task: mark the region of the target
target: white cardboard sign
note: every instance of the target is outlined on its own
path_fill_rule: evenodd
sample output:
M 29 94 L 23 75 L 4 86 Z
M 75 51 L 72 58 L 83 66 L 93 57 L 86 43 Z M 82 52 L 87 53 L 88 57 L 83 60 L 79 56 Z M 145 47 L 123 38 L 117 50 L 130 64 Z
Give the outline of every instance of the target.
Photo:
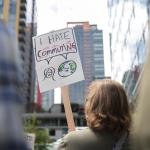
M 25 140 L 27 144 L 27 146 L 29 150 L 34 150 L 35 138 L 35 134 L 33 133 L 25 133 Z
M 33 37 L 33 44 L 36 67 L 36 68 L 40 89 L 41 93 L 57 87 L 61 87 L 62 86 L 71 84 L 79 81 L 84 80 L 84 76 L 80 59 L 77 45 L 74 32 L 72 28 L 65 28 L 65 29 L 49 32 L 49 33 L 38 36 Z

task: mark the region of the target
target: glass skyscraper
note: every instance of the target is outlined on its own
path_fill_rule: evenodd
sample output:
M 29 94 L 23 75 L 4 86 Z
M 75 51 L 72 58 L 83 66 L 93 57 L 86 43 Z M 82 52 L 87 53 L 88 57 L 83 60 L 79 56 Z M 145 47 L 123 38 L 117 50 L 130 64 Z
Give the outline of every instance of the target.
M 35 76 L 35 70 L 32 44 L 32 37 L 36 34 L 36 30 L 37 26 L 36 27 L 36 22 L 35 13 L 36 15 L 35 8 L 35 0 L 0 0 L 0 14 L 1 18 L 5 21 L 7 25 L 12 31 L 17 36 L 13 36 L 18 40 L 18 47 L 20 59 L 20 61 L 22 68 L 22 77 L 24 82 L 24 86 L 22 88 L 23 93 L 22 96 L 24 97 L 25 103 L 29 104 L 34 101 L 34 94 Z M 28 15 L 30 18 L 30 23 L 27 19 L 27 14 L 30 14 Z M 27 7 L 27 5 L 30 6 L 32 7 Z
M 68 22 L 68 24 L 75 24 L 75 26 L 73 27 L 75 34 L 79 51 L 80 56 L 82 64 L 85 80 L 74 84 L 69 85 L 69 91 L 71 102 L 74 103 L 83 104 L 84 102 L 85 95 L 87 90 L 88 85 L 89 87 L 90 82 L 96 79 L 103 79 L 104 77 L 105 72 L 104 69 L 104 59 L 103 40 L 103 31 L 98 29 L 96 24 L 90 26 L 89 22 Z
M 16 9 L 17 4 L 16 6 L 16 0 L 10 0 L 9 4 L 10 2 L 9 11 L 9 17 L 8 22 L 9 26 L 11 26 L 14 30 L 16 26 L 16 13 L 17 7 Z
M 0 0 L 0 18 L 2 18 L 3 8 L 3 0 Z
M 48 112 L 53 104 L 54 104 L 54 90 L 50 90 L 50 91 L 43 93 L 42 94 L 42 106 L 41 106 L 43 111 Z
M 0 18 L 4 19 L 8 25 L 8 26 L 14 30 L 16 29 L 16 16 L 17 12 L 16 14 L 17 8 L 17 4 L 16 0 L 0 0 Z
M 135 0 L 137 1 L 131 0 L 128 1 L 124 0 L 108 0 L 109 14 L 110 20 L 109 18 L 109 23 L 111 30 L 111 36 L 112 42 L 111 40 L 112 45 L 111 49 L 112 73 L 112 78 L 119 81 L 123 83 L 126 89 L 130 101 L 134 102 L 139 92 L 138 91 L 139 84 L 142 76 L 143 68 L 146 56 L 147 49 L 148 45 L 148 12 L 147 14 L 148 6 L 148 0 Z

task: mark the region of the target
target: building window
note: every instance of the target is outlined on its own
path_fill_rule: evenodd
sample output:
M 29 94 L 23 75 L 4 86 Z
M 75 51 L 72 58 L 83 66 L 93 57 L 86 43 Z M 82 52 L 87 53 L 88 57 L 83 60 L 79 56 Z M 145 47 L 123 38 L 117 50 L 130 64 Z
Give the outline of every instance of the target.
M 102 38 L 102 33 L 93 33 L 93 36 L 97 36 L 98 38 L 98 36 Z
M 66 119 L 60 119 L 60 126 L 67 126 L 67 124 Z
M 49 135 L 51 136 L 55 136 L 56 133 L 54 129 L 50 129 L 52 130 L 49 130 Z
M 98 44 L 96 43 L 92 45 L 95 47 L 103 47 L 103 44 L 101 43 Z
M 94 36 L 93 38 L 94 40 L 98 40 L 99 42 L 99 40 L 102 41 L 102 38 L 98 36 Z

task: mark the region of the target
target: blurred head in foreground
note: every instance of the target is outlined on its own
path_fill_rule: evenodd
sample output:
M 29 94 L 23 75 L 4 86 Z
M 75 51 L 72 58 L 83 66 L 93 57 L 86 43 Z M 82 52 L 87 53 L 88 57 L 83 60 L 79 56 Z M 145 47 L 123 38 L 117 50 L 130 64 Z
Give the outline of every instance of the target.
M 21 62 L 19 61 L 17 45 L 17 41 L 14 35 L 8 29 L 1 19 L 0 21 L 0 149 L 7 150 L 24 150 L 25 146 L 23 136 L 22 124 L 21 119 L 21 108 L 23 100 L 22 99 L 21 92 L 20 90 L 22 85 L 20 67 Z
M 131 117 L 129 109 L 129 106 L 126 94 L 124 89 L 121 84 L 115 81 L 107 79 L 103 79 L 105 80 L 98 80 L 91 83 L 86 100 L 85 109 L 85 113 L 88 126 L 94 130 L 99 131 L 105 130 L 109 132 L 111 132 L 115 134 L 119 134 L 123 131 L 125 131 L 129 129 L 131 122 Z
M 149 100 L 150 96 L 150 49 L 147 56 L 147 59 L 144 68 L 144 72 L 142 76 L 141 84 L 140 86 L 139 95 L 137 99 L 137 106 L 135 112 L 135 113 L 133 116 L 133 124 L 132 128 L 133 134 L 132 138 L 133 142 L 134 150 L 150 150 L 150 98 Z

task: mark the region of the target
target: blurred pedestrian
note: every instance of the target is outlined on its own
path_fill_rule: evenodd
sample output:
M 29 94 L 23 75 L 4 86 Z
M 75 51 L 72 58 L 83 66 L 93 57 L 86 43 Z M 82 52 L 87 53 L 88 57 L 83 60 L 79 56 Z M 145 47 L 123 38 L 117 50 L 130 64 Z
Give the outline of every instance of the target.
M 75 131 L 71 132 L 63 138 L 61 143 L 60 144 L 58 149 L 61 150 L 116 150 L 128 150 L 129 148 L 128 140 L 129 136 L 129 132 L 131 121 L 131 117 L 129 109 L 129 106 L 126 94 L 124 89 L 122 85 L 115 81 L 107 79 L 103 79 L 105 80 L 98 80 L 91 83 L 86 100 L 85 107 L 85 114 L 87 122 L 88 128 L 79 131 Z
M 21 76 L 21 63 L 19 60 L 18 50 L 17 47 L 17 41 L 14 34 L 12 34 L 11 30 L 10 32 L 2 20 L 0 20 L 0 150 L 26 150 L 26 146 L 24 140 L 22 123 L 21 118 L 21 111 L 23 102 L 21 92 L 20 90 L 22 85 Z

